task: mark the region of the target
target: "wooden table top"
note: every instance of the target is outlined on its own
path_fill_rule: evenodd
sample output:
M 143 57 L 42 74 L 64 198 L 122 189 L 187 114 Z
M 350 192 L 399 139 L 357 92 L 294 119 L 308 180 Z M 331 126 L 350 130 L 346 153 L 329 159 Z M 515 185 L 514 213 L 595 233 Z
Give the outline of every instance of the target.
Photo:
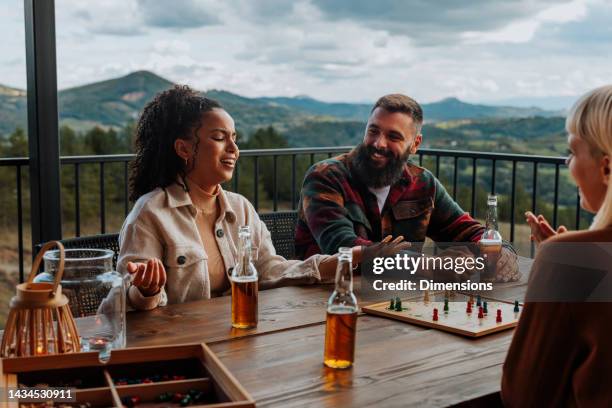
M 447 406 L 475 399 L 499 391 L 503 363 L 513 334 L 510 330 L 476 339 L 472 339 L 374 316 L 361 314 L 358 319 L 355 366 L 348 370 L 333 370 L 322 365 L 325 327 L 325 304 L 333 288 L 329 284 L 297 287 L 287 287 L 261 291 L 259 297 L 259 324 L 255 330 L 237 330 L 230 327 L 230 298 L 226 297 L 169 306 L 149 312 L 128 313 L 128 347 L 153 345 L 206 342 L 257 402 L 257 407 L 280 406 L 343 406 L 368 407 L 377 404 L 384 406 Z M 495 285 L 493 293 L 487 296 L 509 301 L 523 300 L 531 260 L 522 257 L 519 264 L 524 276 L 519 282 Z

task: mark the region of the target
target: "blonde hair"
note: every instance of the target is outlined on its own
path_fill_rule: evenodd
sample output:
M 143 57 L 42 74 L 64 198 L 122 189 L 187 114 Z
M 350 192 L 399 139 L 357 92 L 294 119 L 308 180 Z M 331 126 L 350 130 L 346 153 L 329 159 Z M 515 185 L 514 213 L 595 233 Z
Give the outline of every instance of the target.
M 571 109 L 566 119 L 566 131 L 584 140 L 590 147 L 595 157 L 607 155 L 612 159 L 612 85 L 607 85 L 595 89 L 582 96 Z M 609 183 L 605 197 L 601 207 L 596 214 L 590 229 L 600 229 L 612 225 L 612 183 Z

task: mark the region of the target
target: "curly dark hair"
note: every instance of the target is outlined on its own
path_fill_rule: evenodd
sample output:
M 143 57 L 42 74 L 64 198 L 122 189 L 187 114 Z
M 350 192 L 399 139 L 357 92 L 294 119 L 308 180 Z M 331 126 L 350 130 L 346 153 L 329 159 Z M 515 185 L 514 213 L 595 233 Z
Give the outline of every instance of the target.
M 176 139 L 195 140 L 193 158 L 197 154 L 199 139 L 196 134 L 201 126 L 202 114 L 211 110 L 222 107 L 217 101 L 201 96 L 187 86 L 175 86 L 156 95 L 154 99 L 146 105 L 139 119 L 136 130 L 135 141 L 136 157 L 132 162 L 129 182 L 130 190 L 130 199 L 135 201 L 140 197 L 158 187 L 163 188 L 175 182 L 178 175 L 184 179 L 188 170 L 184 161 L 175 152 L 174 144 Z

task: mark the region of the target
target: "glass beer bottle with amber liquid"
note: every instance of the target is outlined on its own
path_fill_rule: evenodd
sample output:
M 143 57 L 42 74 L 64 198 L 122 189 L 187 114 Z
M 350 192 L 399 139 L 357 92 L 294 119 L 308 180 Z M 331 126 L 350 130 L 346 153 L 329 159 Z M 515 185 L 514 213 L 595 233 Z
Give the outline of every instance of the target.
M 340 248 L 335 280 L 335 289 L 328 301 L 327 310 L 324 361 L 325 366 L 333 368 L 348 368 L 353 364 L 354 358 L 357 316 L 358 309 L 356 297 L 353 292 L 352 259 L 352 253 L 350 248 Z
M 481 238 L 479 244 L 481 256 L 485 257 L 485 263 L 486 269 L 482 280 L 487 281 L 491 281 L 495 280 L 497 263 L 501 254 L 502 246 L 502 237 L 498 230 L 497 215 L 497 195 L 489 195 L 487 202 L 488 207 L 486 221 L 485 231 Z
M 258 274 L 252 262 L 252 252 L 251 235 L 249 226 L 242 226 L 239 230 L 239 259 L 237 264 L 232 271 L 231 278 L 232 327 L 236 328 L 243 329 L 256 327 L 258 322 Z

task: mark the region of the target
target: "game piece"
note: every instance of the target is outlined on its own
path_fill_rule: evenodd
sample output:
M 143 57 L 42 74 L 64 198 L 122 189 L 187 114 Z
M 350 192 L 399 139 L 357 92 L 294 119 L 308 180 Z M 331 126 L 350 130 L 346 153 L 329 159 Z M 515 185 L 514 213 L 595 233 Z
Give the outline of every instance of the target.
M 472 303 L 468 301 L 467 303 L 466 312 L 467 314 L 471 314 L 472 312 Z
M 394 310 L 394 300 L 392 297 L 390 300 L 389 307 L 387 307 L 391 310 Z
M 448 313 L 449 309 L 449 305 L 448 301 L 449 302 L 448 298 L 445 298 L 444 301 L 444 309 L 443 309 L 445 313 Z
M 429 292 L 428 290 L 425 290 L 424 293 L 423 301 L 427 303 L 428 302 L 430 301 Z
M 433 321 L 438 321 L 438 310 L 439 309 L 435 308 L 433 310 Z
M 157 403 L 158 402 L 168 402 L 172 400 L 172 393 L 168 392 L 165 392 L 161 394 L 156 398 Z
M 479 306 L 478 317 L 480 319 L 484 318 L 484 315 L 482 306 Z
M 180 406 L 184 407 L 189 405 L 191 402 L 191 396 L 187 394 L 187 395 L 183 396 L 185 397 L 180 401 Z
M 487 301 L 484 301 L 483 304 L 483 312 L 486 316 L 488 314 Z
M 480 306 L 482 305 L 481 302 L 481 297 L 482 296 L 478 295 L 477 296 L 476 306 Z
M 402 311 L 402 303 L 400 298 L 398 297 L 396 297 L 395 302 L 395 309 L 393 310 L 400 312 Z
M 129 407 L 133 407 L 137 406 L 140 402 L 140 398 L 137 396 L 128 396 L 121 398 L 121 400 L 124 406 Z
M 496 323 L 501 323 L 502 321 L 502 313 L 501 309 L 498 309 L 497 312 Z
M 517 313 L 519 312 L 519 304 L 518 300 L 515 300 L 514 305 L 514 312 Z

